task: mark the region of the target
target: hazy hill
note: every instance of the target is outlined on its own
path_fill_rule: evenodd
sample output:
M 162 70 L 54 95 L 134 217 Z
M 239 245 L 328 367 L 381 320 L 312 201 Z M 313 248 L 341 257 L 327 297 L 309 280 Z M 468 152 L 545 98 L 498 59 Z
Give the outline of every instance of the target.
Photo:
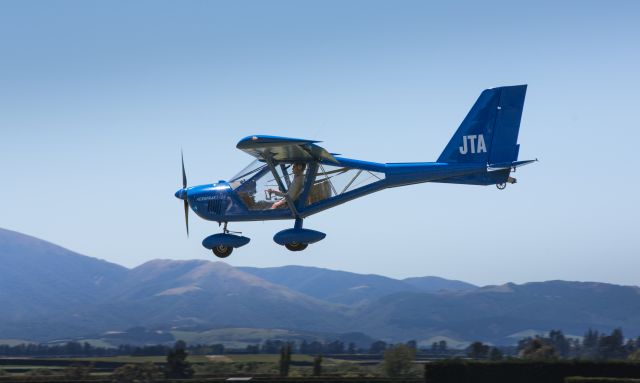
M 369 337 L 362 333 L 355 332 L 347 333 L 334 333 L 279 329 L 249 328 L 239 328 L 216 328 L 200 332 L 196 331 L 174 331 L 173 333 L 177 338 L 182 339 L 189 343 L 213 344 L 217 343 L 221 343 L 230 348 L 244 348 L 249 345 L 254 345 L 262 342 L 267 339 L 276 339 L 284 341 L 291 341 L 298 342 L 305 341 L 310 342 L 317 341 L 323 343 L 329 341 L 339 340 L 346 345 L 353 343 L 358 347 L 367 348 L 378 339 Z
M 640 288 L 633 286 L 621 286 L 603 283 L 583 282 L 549 281 L 518 285 L 509 283 L 501 286 L 489 286 L 469 291 L 437 294 L 399 293 L 384 297 L 363 307 L 354 317 L 354 324 L 361 325 L 361 330 L 374 336 L 423 339 L 438 334 L 456 339 L 492 341 L 498 343 L 508 343 L 510 335 L 527 330 L 548 331 L 552 329 L 562 329 L 565 333 L 582 334 L 590 327 L 609 331 L 617 326 L 623 328 L 626 334 L 634 337 L 640 334 Z
M 304 294 L 333 303 L 352 304 L 368 301 L 393 293 L 404 291 L 412 291 L 417 292 L 421 290 L 410 284 L 394 279 L 377 275 L 367 275 L 312 267 L 296 266 L 284 266 L 280 267 L 264 268 L 238 267 L 243 271 L 272 282 L 277 283 Z
M 157 260 L 146 263 L 132 270 L 94 258 L 83 256 L 47 242 L 12 231 L 0 229 L 0 305 L 2 312 L 0 319 L 0 338 L 49 339 L 143 326 L 153 327 L 230 325 L 249 327 L 269 327 L 302 328 L 313 330 L 337 330 L 344 319 L 339 309 L 327 303 L 274 284 L 238 270 L 222 262 Z
M 0 318 L 0 338 L 7 338 L 16 333 L 34 336 L 47 336 L 53 327 L 72 327 L 62 323 L 55 323 L 57 317 L 71 315 L 77 310 L 100 301 L 112 288 L 122 282 L 128 274 L 128 269 L 112 263 L 78 254 L 42 240 L 12 231 L 0 229 L 0 306 L 2 314 Z M 81 325 L 77 330 L 81 332 L 89 330 L 91 326 L 85 327 Z M 52 328 L 47 328 L 41 323 L 46 323 Z
M 188 261 L 154 260 L 132 269 L 119 287 L 112 292 L 110 305 L 123 311 L 132 313 L 129 320 L 137 325 L 160 326 L 219 326 L 304 328 L 311 330 L 337 330 L 345 318 L 337 307 L 279 285 L 274 284 L 234 268 L 226 263 L 196 260 Z
M 285 266 L 268 268 L 238 267 L 238 269 L 255 275 L 261 278 L 287 287 L 291 289 L 329 302 L 345 304 L 359 304 L 371 301 L 387 295 L 399 292 L 435 292 L 441 290 L 448 290 L 455 291 L 475 288 L 476 286 L 464 282 L 449 280 L 437 277 L 422 277 L 399 280 L 372 274 L 361 274 L 313 267 L 295 266 Z
M 255 342 L 251 329 L 268 329 L 255 334 L 314 337 L 351 332 L 364 332 L 351 336 L 366 342 L 366 335 L 395 342 L 413 339 L 427 343 L 436 336 L 459 341 L 483 340 L 498 343 L 514 343 L 513 334 L 554 329 L 580 335 L 589 327 L 606 331 L 621 326 L 630 337 L 640 336 L 640 291 L 638 287 L 596 283 L 554 281 L 475 288 L 465 282 L 442 280 L 434 277 L 412 278 L 402 281 L 375 275 L 366 275 L 308 267 L 292 266 L 265 269 L 235 268 L 223 262 L 154 260 L 132 269 L 77 254 L 45 241 L 0 228 L 0 339 L 46 340 L 91 335 L 98 337 L 106 331 L 119 332 L 118 341 L 126 341 L 132 336 L 139 342 L 169 339 L 177 334 L 210 340 L 221 334 L 234 335 L 232 342 Z
M 455 280 L 451 280 L 434 276 L 427 276 L 423 277 L 415 277 L 403 279 L 402 281 L 417 288 L 423 292 L 457 291 L 471 290 L 477 288 L 477 286 L 466 282 Z

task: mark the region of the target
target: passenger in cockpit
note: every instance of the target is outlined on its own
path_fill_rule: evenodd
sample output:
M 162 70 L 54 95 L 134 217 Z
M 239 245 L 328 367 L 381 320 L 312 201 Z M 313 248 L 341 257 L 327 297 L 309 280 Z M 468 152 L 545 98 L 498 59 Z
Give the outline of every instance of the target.
M 304 184 L 304 173 L 306 166 L 306 164 L 302 162 L 296 162 L 293 166 L 293 171 L 294 177 L 288 190 L 286 193 L 273 189 L 268 189 L 267 192 L 276 195 L 284 197 L 284 198 L 274 203 L 271 207 L 271 209 L 275 209 L 283 207 L 287 205 L 286 199 L 290 198 L 292 202 L 295 202 L 301 194 Z

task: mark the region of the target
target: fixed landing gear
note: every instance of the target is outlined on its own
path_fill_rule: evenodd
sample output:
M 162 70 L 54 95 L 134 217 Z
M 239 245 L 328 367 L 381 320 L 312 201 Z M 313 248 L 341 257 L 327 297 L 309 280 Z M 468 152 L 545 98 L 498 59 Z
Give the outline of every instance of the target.
M 302 218 L 297 218 L 295 222 L 294 228 L 281 231 L 276 234 L 273 239 L 278 244 L 284 246 L 291 251 L 300 251 L 305 250 L 308 246 L 325 238 L 326 234 L 313 230 L 302 228 Z
M 306 249 L 308 245 L 308 244 L 293 242 L 289 243 L 287 243 L 284 245 L 288 250 L 293 251 L 302 251 Z
M 202 245 L 213 252 L 216 257 L 223 258 L 229 257 L 233 251 L 233 249 L 246 245 L 250 240 L 249 238 L 234 234 L 240 234 L 242 233 L 229 231 L 227 228 L 227 222 L 224 222 L 223 233 L 215 234 L 208 237 L 203 240 Z
M 506 188 L 507 184 L 513 184 L 517 183 L 517 179 L 513 177 L 509 176 L 506 182 L 496 184 L 496 186 L 499 190 L 503 190 Z
M 224 245 L 219 245 L 211 249 L 214 254 L 218 257 L 221 258 L 225 258 L 229 256 L 233 251 L 233 247 Z

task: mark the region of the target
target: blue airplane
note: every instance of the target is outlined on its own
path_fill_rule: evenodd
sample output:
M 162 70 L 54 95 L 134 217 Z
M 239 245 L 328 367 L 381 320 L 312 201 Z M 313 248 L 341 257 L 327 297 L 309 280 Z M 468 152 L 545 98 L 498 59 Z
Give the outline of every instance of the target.
M 313 140 L 260 135 L 249 136 L 239 141 L 236 147 L 252 156 L 256 159 L 231 179 L 211 184 L 188 187 L 183 158 L 182 163 L 182 188 L 175 193 L 176 198 L 183 199 L 187 234 L 189 230 L 188 220 L 189 206 L 200 218 L 224 224 L 222 232 L 205 238 L 201 244 L 220 258 L 226 258 L 236 248 L 246 245 L 251 240 L 227 229 L 228 222 L 294 219 L 294 227 L 275 233 L 274 241 L 292 251 L 302 251 L 309 245 L 324 239 L 326 234 L 302 227 L 304 218 L 360 197 L 388 188 L 427 182 L 479 185 L 495 185 L 500 189 L 517 182 L 510 174 L 518 167 L 531 163 L 537 160 L 518 161 L 519 144 L 517 140 L 527 85 L 492 88 L 483 91 L 436 162 L 402 163 L 377 163 L 345 158 L 328 152 Z

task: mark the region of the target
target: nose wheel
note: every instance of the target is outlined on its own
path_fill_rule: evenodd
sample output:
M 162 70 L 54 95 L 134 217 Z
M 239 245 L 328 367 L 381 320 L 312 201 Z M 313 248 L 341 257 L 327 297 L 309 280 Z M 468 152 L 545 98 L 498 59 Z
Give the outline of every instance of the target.
M 220 245 L 216 246 L 211 249 L 214 254 L 219 258 L 225 258 L 229 256 L 233 251 L 233 247 L 224 245 Z
M 241 247 L 249 243 L 250 239 L 246 237 L 234 234 L 242 234 L 238 232 L 233 232 L 227 229 L 227 222 L 224 222 L 223 233 L 215 234 L 208 237 L 203 240 L 202 245 L 213 252 L 216 257 L 221 258 L 225 258 L 232 254 L 234 248 Z
M 290 242 L 292 243 L 287 243 L 284 245 L 288 250 L 293 251 L 302 251 L 306 249 L 308 245 L 309 244 L 294 242 Z

